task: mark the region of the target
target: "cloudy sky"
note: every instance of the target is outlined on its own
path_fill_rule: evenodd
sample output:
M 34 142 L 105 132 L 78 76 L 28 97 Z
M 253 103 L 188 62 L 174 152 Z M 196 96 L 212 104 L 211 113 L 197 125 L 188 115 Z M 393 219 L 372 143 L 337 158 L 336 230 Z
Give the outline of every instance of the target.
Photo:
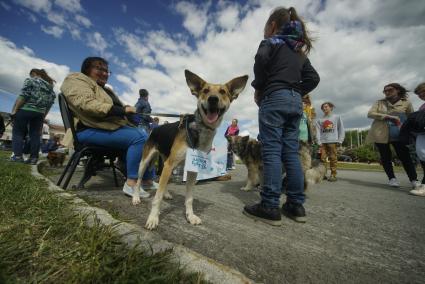
M 29 0 L 0 0 L 0 111 L 10 111 L 30 68 L 44 68 L 57 81 L 56 88 L 57 92 L 66 74 L 80 70 L 81 61 L 88 56 L 103 56 L 109 61 L 112 74 L 109 82 L 125 103 L 134 104 L 137 100 L 138 89 L 143 87 L 149 90 L 153 112 L 182 113 L 193 112 L 195 101 L 185 83 L 184 69 L 188 69 L 212 83 L 223 83 L 235 77 L 248 74 L 250 83 L 253 78 L 252 68 L 257 47 L 262 38 L 264 24 L 273 8 L 280 5 L 293 6 L 306 21 L 315 41 L 310 60 L 321 76 L 321 82 L 311 96 L 318 112 L 321 116 L 320 103 L 331 100 L 336 106 L 335 113 L 342 115 L 346 128 L 366 128 L 372 122 L 366 118 L 367 111 L 374 101 L 383 97 L 382 91 L 384 84 L 397 81 L 411 90 L 419 83 L 425 81 L 425 0 L 307 0 L 285 1 L 261 0 L 219 1 L 137 1 Z M 253 90 L 249 85 L 234 103 L 225 117 L 224 126 L 233 118 L 238 118 L 242 128 L 255 136 L 257 132 L 257 108 L 253 101 Z M 60 123 L 60 115 L 56 105 L 48 116 L 54 122 Z M 412 92 L 410 98 L 416 109 L 421 103 Z

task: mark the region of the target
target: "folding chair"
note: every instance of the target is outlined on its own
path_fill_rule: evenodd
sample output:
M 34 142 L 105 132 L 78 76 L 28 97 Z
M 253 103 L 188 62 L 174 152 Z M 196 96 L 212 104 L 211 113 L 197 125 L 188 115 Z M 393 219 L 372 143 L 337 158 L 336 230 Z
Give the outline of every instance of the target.
M 84 168 L 84 173 L 77 186 L 78 190 L 84 188 L 84 185 L 91 177 L 96 175 L 97 170 L 103 169 L 104 167 L 108 167 L 112 168 L 115 184 L 118 188 L 118 183 L 116 169 L 120 171 L 125 176 L 121 169 L 115 166 L 114 162 L 117 157 L 123 156 L 124 152 L 121 150 L 95 145 L 89 145 L 83 144 L 78 141 L 74 124 L 74 117 L 65 97 L 61 92 L 58 96 L 58 100 L 63 122 L 66 130 L 71 129 L 72 134 L 74 141 L 74 152 L 70 158 L 57 183 L 59 187 L 65 177 L 65 179 L 62 188 L 66 190 L 78 164 L 83 157 L 87 158 Z M 104 163 L 104 158 L 109 159 L 109 165 Z

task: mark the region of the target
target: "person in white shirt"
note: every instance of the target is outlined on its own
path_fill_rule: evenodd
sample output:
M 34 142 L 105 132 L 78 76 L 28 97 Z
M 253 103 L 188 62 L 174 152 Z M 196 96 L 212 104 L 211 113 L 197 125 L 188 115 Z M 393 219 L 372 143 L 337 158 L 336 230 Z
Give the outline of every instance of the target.
M 324 114 L 322 118 L 318 119 L 316 122 L 316 130 L 317 140 L 321 150 L 321 159 L 324 164 L 327 165 L 327 157 L 329 157 L 330 163 L 331 176 L 327 180 L 333 182 L 337 180 L 336 176 L 337 174 L 337 149 L 338 145 L 344 141 L 345 136 L 345 132 L 343 124 L 341 117 L 332 113 L 334 108 L 334 104 L 330 102 L 326 102 L 321 105 L 321 108 Z

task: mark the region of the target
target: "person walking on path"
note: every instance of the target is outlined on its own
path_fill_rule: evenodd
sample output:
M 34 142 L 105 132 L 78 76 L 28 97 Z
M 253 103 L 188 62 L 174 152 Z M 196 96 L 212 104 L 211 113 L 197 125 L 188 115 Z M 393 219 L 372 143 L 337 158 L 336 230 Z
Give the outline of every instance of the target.
M 375 144 L 379 152 L 382 165 L 389 180 L 388 185 L 392 187 L 400 187 L 400 182 L 396 179 L 392 163 L 392 155 L 390 145 L 392 145 L 408 176 L 412 187 L 415 188 L 420 185 L 417 179 L 417 174 L 408 149 L 406 145 L 399 142 L 399 129 L 401 124 L 405 119 L 407 115 L 413 112 L 413 107 L 407 96 L 407 91 L 404 87 L 397 83 L 390 83 L 384 87 L 383 91 L 385 98 L 376 101 L 368 113 L 368 117 L 374 120 L 366 138 L 366 142 Z
M 44 69 L 31 69 L 29 78 L 25 80 L 22 90 L 15 103 L 11 115 L 13 119 L 12 140 L 12 147 L 14 155 L 11 157 L 11 161 L 18 162 L 23 162 L 24 139 L 29 133 L 30 153 L 30 158 L 24 162 L 36 165 L 38 160 L 40 148 L 40 141 L 42 130 L 44 120 L 54 102 L 56 96 L 53 88 L 55 81 L 47 73 Z
M 271 225 L 280 226 L 281 222 L 280 198 L 282 189 L 282 161 L 287 173 L 288 186 L 286 201 L 282 208 L 282 213 L 298 222 L 306 222 L 306 216 L 303 204 L 305 200 L 302 170 L 298 154 L 299 142 L 299 126 L 303 111 L 302 102 L 302 97 L 312 91 L 319 83 L 319 76 L 307 57 L 312 45 L 304 23 L 298 16 L 294 7 L 288 8 L 278 7 L 272 11 L 265 25 L 264 32 L 264 39 L 260 44 L 255 59 L 254 70 L 255 78 L 252 83 L 255 90 L 254 99 L 259 108 L 259 137 L 262 144 L 262 149 L 264 182 L 260 203 L 245 206 L 243 213 L 251 218 L 260 220 Z
M 228 126 L 225 132 L 224 136 L 228 139 L 232 136 L 237 136 L 239 133 L 238 121 L 237 119 L 233 119 L 231 125 Z M 234 155 L 232 151 L 231 143 L 228 143 L 227 156 L 227 164 L 226 169 L 229 170 L 235 169 L 234 159 Z
M 345 136 L 345 131 L 341 117 L 332 113 L 334 108 L 334 104 L 330 102 L 326 102 L 321 105 L 321 108 L 324 114 L 322 118 L 318 119 L 316 122 L 316 130 L 317 140 L 321 150 L 321 161 L 327 166 L 327 159 L 329 156 L 331 174 L 327 181 L 333 182 L 337 181 L 337 149 L 339 145 L 343 143 Z

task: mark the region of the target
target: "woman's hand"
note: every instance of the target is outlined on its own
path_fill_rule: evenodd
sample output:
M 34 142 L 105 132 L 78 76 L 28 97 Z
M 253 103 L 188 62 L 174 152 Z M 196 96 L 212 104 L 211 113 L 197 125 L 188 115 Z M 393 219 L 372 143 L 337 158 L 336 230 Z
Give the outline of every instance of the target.
M 126 114 L 130 114 L 135 113 L 137 112 L 135 107 L 127 105 L 127 106 L 124 107 L 125 111 Z
M 389 120 L 397 124 L 401 123 L 400 122 L 400 118 L 397 116 L 388 115 L 384 117 L 385 120 Z
M 399 117 L 398 116 L 394 116 L 388 115 L 389 116 L 385 116 L 384 119 L 387 120 L 388 120 L 395 124 L 396 126 L 400 126 L 401 125 L 401 121 Z

